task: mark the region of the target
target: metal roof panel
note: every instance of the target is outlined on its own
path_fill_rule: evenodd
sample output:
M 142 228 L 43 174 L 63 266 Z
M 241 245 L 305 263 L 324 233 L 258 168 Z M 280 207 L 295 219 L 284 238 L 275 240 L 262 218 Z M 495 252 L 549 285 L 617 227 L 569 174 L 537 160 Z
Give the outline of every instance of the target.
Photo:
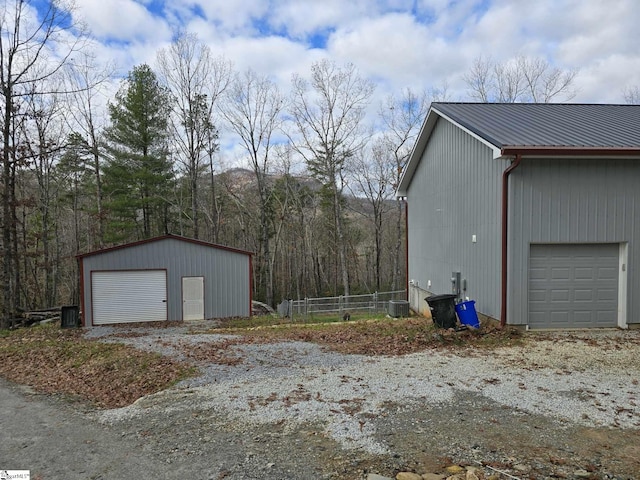
M 439 102 L 432 105 L 433 109 L 448 116 L 461 125 L 500 148 L 511 146 L 597 148 L 624 148 L 640 146 L 640 105 L 582 104 L 485 103 L 457 103 Z

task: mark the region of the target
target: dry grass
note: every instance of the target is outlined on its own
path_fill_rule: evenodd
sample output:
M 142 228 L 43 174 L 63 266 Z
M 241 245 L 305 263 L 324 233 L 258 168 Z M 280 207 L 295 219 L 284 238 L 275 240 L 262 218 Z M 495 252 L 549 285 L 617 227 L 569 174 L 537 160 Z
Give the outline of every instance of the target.
M 511 329 L 498 329 L 495 323 L 483 322 L 482 329 L 458 331 L 437 329 L 428 318 L 415 317 L 404 319 L 381 318 L 338 323 L 296 324 L 282 324 L 280 319 L 262 320 L 257 328 L 254 323 L 233 322 L 241 326 L 210 329 L 206 333 L 232 333 L 240 336 L 222 341 L 193 344 L 178 339 L 174 346 L 185 355 L 190 364 L 182 363 L 168 357 L 138 350 L 125 344 L 103 342 L 84 338 L 81 329 L 62 329 L 53 324 L 12 331 L 0 332 L 0 376 L 15 382 L 29 385 L 42 392 L 70 395 L 89 401 L 98 406 L 110 408 L 128 405 L 141 397 L 167 388 L 180 380 L 197 373 L 195 365 L 215 363 L 233 366 L 242 363 L 243 358 L 232 349 L 235 345 L 284 341 L 304 341 L 317 343 L 329 349 L 346 354 L 381 355 L 402 355 L 429 349 L 454 349 L 458 352 L 468 352 L 521 343 L 522 339 L 518 331 Z M 165 322 L 154 325 L 133 325 L 141 330 L 127 328 L 111 337 L 137 337 L 173 325 Z
M 142 396 L 165 389 L 180 380 L 196 373 L 194 368 L 160 355 L 141 351 L 123 344 L 105 343 L 82 338 L 80 330 L 61 329 L 57 326 L 49 325 L 16 330 L 0 337 L 0 376 L 18 383 L 29 385 L 42 392 L 66 394 L 87 400 L 98 406 L 113 408 L 130 404 Z
M 518 330 L 510 328 L 500 329 L 496 322 L 484 321 L 480 329 L 471 329 L 459 331 L 441 329 L 434 326 L 431 320 L 421 317 L 400 319 L 392 319 L 388 318 L 337 323 L 299 324 L 283 324 L 265 325 L 258 328 L 220 328 L 209 330 L 210 333 L 230 333 L 242 335 L 247 338 L 259 337 L 264 338 L 318 343 L 329 349 L 346 354 L 381 355 L 402 355 L 430 349 L 453 348 L 458 350 L 470 347 L 475 348 L 493 348 L 501 346 L 520 344 L 522 337 Z

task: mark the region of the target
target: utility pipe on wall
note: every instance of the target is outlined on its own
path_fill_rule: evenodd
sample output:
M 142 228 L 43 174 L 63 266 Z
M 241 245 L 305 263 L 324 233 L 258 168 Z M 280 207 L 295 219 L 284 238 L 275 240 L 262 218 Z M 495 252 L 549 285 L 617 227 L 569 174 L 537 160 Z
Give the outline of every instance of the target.
M 521 154 L 515 154 L 515 160 L 503 171 L 502 180 L 502 230 L 501 234 L 502 238 L 501 253 L 501 305 L 500 324 L 502 328 L 506 325 L 507 317 L 507 282 L 508 278 L 507 261 L 508 237 L 508 208 L 509 186 L 509 177 L 512 171 L 516 169 L 520 164 L 522 158 Z

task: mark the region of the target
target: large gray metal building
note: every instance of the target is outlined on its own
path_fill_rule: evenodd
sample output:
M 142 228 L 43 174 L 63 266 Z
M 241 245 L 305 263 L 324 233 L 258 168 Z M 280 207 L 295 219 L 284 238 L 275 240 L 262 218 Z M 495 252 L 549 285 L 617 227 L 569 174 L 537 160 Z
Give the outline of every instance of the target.
M 427 293 L 451 293 L 456 271 L 460 273 L 461 296 L 476 300 L 476 309 L 507 324 L 541 328 L 629 327 L 640 322 L 640 193 L 640 105 L 432 103 L 396 193 L 408 201 L 408 278 Z
M 82 322 L 85 326 L 135 322 L 192 320 L 216 318 L 245 317 L 251 315 L 251 253 L 183 237 L 168 235 L 79 255 Z

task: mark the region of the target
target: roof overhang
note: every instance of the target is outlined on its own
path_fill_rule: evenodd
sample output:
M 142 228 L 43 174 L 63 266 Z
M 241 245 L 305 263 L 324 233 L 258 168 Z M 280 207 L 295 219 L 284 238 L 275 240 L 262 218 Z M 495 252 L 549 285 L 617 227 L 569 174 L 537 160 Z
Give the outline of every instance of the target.
M 501 150 L 501 155 L 505 157 L 512 157 L 519 155 L 526 157 L 578 157 L 582 158 L 586 157 L 599 158 L 640 158 L 640 147 L 587 147 L 565 146 L 504 146 Z
M 438 120 L 442 118 L 453 124 L 483 144 L 490 148 L 494 159 L 504 156 L 499 146 L 484 138 L 445 114 L 432 104 L 424 121 L 407 163 L 402 174 L 396 193 L 397 198 L 406 197 L 409 185 L 414 174 L 427 146 L 429 140 Z

